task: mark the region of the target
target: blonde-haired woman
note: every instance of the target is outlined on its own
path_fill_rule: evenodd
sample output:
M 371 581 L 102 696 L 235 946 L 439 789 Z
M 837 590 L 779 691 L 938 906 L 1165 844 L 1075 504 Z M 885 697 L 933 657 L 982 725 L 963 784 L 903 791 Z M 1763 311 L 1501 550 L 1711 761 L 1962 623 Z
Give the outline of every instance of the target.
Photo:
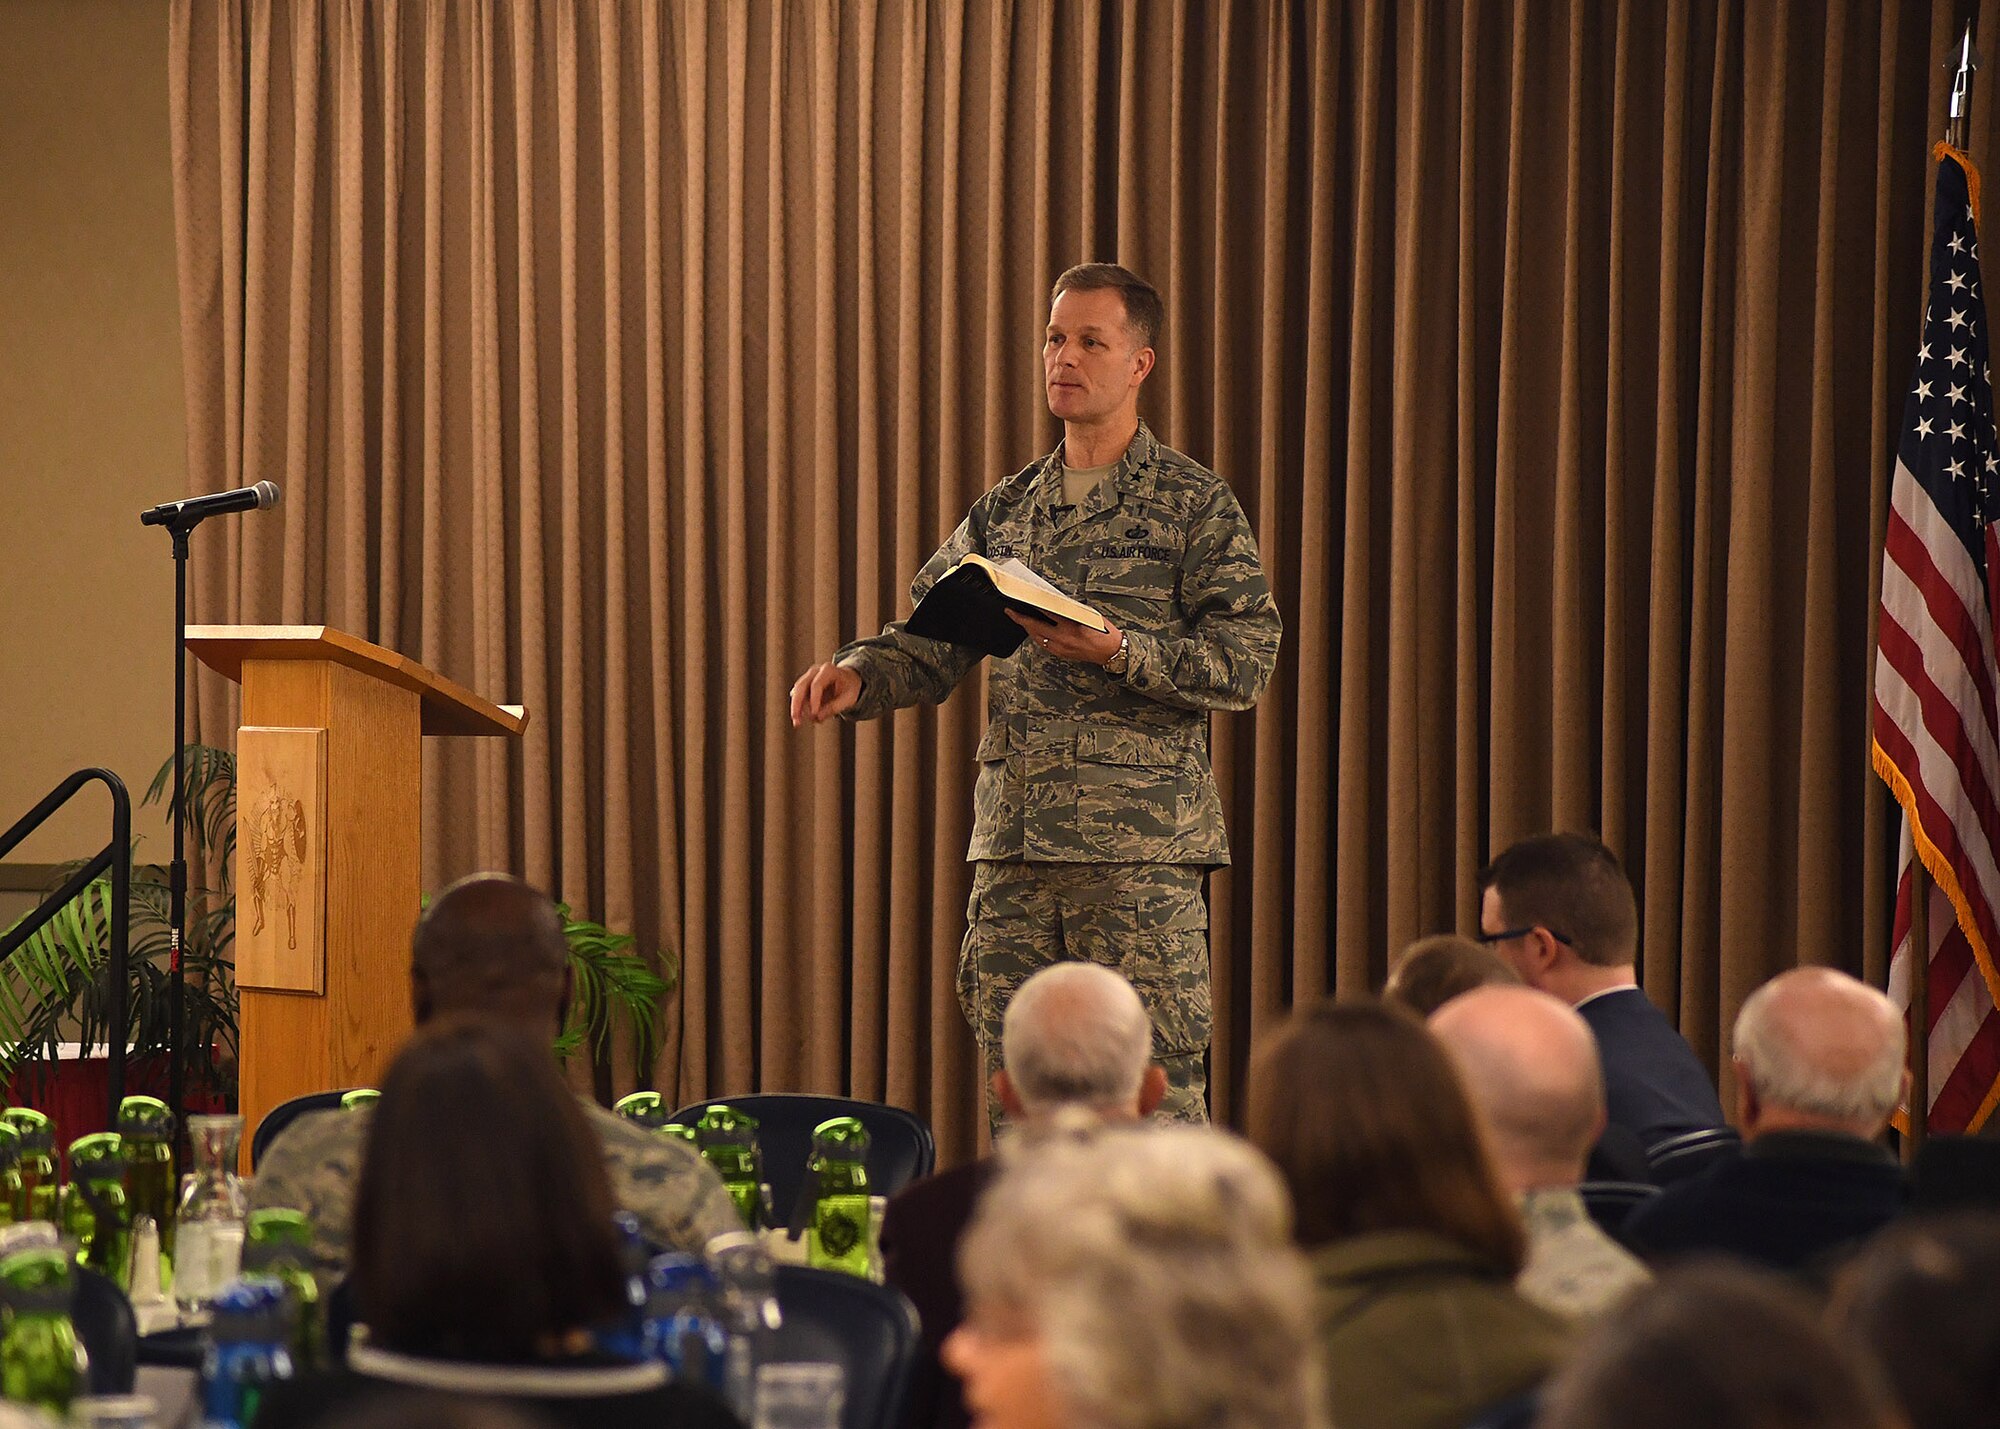
M 1259 1152 L 1224 1132 L 1188 1127 L 1135 1127 L 1056 1137 L 1016 1152 L 984 1198 L 959 1253 L 968 1317 L 944 1344 L 943 1361 L 965 1382 L 967 1406 L 982 1429 L 1318 1429 L 1324 1417 L 1314 1346 L 1312 1291 L 1305 1264 L 1290 1243 L 1290 1205 L 1277 1174 Z

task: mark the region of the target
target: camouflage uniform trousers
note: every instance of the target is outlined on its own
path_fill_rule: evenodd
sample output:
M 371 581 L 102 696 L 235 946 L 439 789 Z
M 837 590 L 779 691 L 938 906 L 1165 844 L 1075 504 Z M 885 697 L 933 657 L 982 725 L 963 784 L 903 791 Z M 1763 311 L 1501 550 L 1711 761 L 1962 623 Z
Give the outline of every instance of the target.
M 960 1005 L 979 1041 L 985 1070 L 988 1117 L 996 1133 L 1002 1118 L 990 1084 L 1001 1064 L 1003 1017 L 1014 992 L 1034 973 L 1063 960 L 1091 961 L 1118 971 L 1133 985 L 1154 1021 L 1154 1058 L 1167 1072 L 1168 1091 L 1157 1115 L 1168 1120 L 1206 1123 L 1206 1055 L 1212 1031 L 1206 909 L 1202 888 L 1206 868 L 1197 864 L 977 861 L 957 979 Z

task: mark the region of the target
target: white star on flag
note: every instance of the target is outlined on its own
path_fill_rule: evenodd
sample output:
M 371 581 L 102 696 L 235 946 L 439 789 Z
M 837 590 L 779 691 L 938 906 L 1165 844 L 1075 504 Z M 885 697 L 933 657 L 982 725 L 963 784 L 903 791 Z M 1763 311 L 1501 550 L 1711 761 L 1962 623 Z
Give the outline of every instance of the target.
M 1947 429 L 1947 435 L 1952 441 L 1964 440 L 1964 430 L 1961 424 L 1954 420 Z
M 1963 478 L 1964 474 L 1962 462 L 1958 459 L 1954 459 L 1948 463 L 1946 468 L 1949 473 L 1955 477 Z
M 1965 280 L 1962 274 L 1954 272 L 1946 281 L 1948 286 L 1955 291 L 1962 290 L 1965 285 Z
M 1916 395 L 1920 400 L 1929 400 L 1932 394 L 1930 384 L 1926 381 L 1918 381 L 1915 391 Z
M 1954 366 L 1962 365 L 1971 366 L 1963 349 L 1954 347 L 1948 352 L 1947 361 Z
M 1929 418 L 1921 418 L 1917 424 L 1916 430 L 1920 436 L 1929 437 L 1933 435 L 1932 425 Z
M 1962 235 L 1954 233 L 1949 241 L 1948 245 L 1953 253 L 1962 253 L 1963 249 L 1963 240 Z
M 1947 399 L 1956 403 L 1964 403 L 1968 401 L 1963 387 L 1952 383 L 1948 388 Z
M 1947 324 L 1956 329 L 1966 325 L 1966 319 L 1963 313 L 1954 309 L 1945 320 Z

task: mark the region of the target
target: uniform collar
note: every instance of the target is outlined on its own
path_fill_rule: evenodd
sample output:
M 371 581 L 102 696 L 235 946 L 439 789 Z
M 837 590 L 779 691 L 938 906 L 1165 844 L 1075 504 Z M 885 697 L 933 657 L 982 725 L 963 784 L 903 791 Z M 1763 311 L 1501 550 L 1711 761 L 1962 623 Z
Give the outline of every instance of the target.
M 1034 500 L 1038 515 L 1053 527 L 1061 529 L 1098 515 L 1118 505 L 1123 496 L 1139 489 L 1142 474 L 1151 466 L 1160 448 L 1159 442 L 1142 418 L 1132 440 L 1112 470 L 1109 479 L 1093 489 L 1079 506 L 1068 510 L 1059 523 L 1055 515 L 1062 493 L 1063 448 L 1061 444 L 1043 460 L 1041 470 L 1036 479 Z
M 1559 1231 L 1589 1220 L 1588 1210 L 1578 1190 L 1571 1186 L 1538 1187 L 1517 1194 L 1516 1200 L 1523 1222 L 1532 1229 L 1539 1228 L 1545 1233 Z

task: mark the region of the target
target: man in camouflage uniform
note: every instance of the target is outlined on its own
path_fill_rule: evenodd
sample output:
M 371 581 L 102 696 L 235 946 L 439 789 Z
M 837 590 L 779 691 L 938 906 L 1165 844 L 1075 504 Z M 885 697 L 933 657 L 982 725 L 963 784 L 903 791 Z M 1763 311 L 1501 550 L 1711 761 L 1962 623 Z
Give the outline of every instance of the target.
M 1043 352 L 1047 405 L 1065 425 L 1062 446 L 989 490 L 913 581 L 913 602 L 967 554 L 1019 561 L 1107 618 L 1109 631 L 1013 615 L 1033 639 L 992 669 L 969 859 L 976 864 L 958 980 L 961 1005 L 981 1044 L 989 1085 L 1000 1064 L 1002 1018 L 1011 993 L 1036 971 L 1061 959 L 1087 959 L 1119 970 L 1146 1001 L 1170 1086 L 1162 1115 L 1204 1121 L 1210 1011 L 1204 869 L 1230 860 L 1207 744 L 1209 712 L 1249 708 L 1267 685 L 1282 631 L 1250 526 L 1227 483 L 1191 459 L 1162 445 L 1137 416 L 1138 391 L 1152 368 L 1163 308 L 1156 291 L 1125 268 L 1094 263 L 1071 269 L 1056 283 Z M 878 636 L 853 642 L 802 675 L 790 692 L 793 724 L 874 717 L 898 707 L 943 701 L 982 656 L 977 649 L 916 637 L 894 621 Z
M 415 927 L 411 973 L 415 1020 L 420 1024 L 435 1015 L 467 1013 L 513 1022 L 552 1040 L 561 1029 L 572 981 L 561 919 L 549 899 L 522 881 L 499 875 L 478 875 L 454 885 L 436 900 Z M 689 1146 L 666 1140 L 585 1099 L 587 1119 L 603 1141 L 606 1166 L 614 1201 L 637 1217 L 648 1239 L 661 1248 L 699 1252 L 713 1236 L 743 1227 L 718 1173 Z M 290 1207 L 308 1214 L 314 1226 L 313 1263 L 322 1277 L 346 1274 L 354 1197 L 371 1114 L 366 1108 L 309 1113 L 287 1127 L 268 1148 L 249 1187 L 250 1207 Z

